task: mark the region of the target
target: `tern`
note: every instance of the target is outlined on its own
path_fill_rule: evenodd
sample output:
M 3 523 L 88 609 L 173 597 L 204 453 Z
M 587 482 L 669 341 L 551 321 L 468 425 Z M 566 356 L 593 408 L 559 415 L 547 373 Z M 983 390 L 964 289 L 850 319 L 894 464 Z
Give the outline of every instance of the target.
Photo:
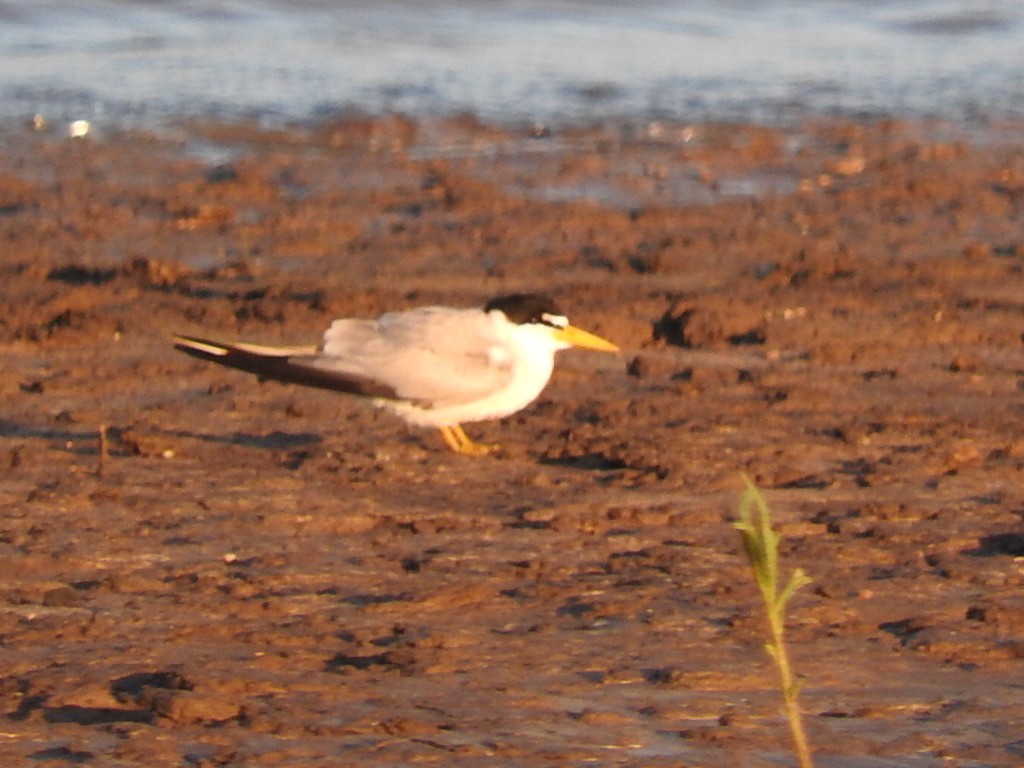
M 506 417 L 523 409 L 537 398 L 551 377 L 556 352 L 574 347 L 617 353 L 620 349 L 610 341 L 570 325 L 566 316 L 547 295 L 522 293 L 492 298 L 482 309 L 430 306 L 383 314 L 376 319 L 342 318 L 333 321 L 318 347 L 277 347 L 243 343 L 226 343 L 182 335 L 174 336 L 176 349 L 198 358 L 274 380 L 347 393 L 370 399 L 377 406 L 397 415 L 413 426 L 438 428 L 448 446 L 457 453 L 481 456 L 497 447 L 473 442 L 462 428 L 461 423 Z

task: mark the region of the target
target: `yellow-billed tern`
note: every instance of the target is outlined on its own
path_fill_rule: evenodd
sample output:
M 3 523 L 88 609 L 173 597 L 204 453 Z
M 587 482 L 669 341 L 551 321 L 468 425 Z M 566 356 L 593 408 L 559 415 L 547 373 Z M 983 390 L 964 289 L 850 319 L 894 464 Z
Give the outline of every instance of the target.
M 230 344 L 186 336 L 175 336 L 175 348 L 195 357 L 255 374 L 260 377 L 363 396 L 415 426 L 439 428 L 449 448 L 459 453 L 479 455 L 492 449 L 473 442 L 463 430 L 460 423 L 505 417 L 522 409 L 536 399 L 552 375 L 555 352 L 572 347 L 617 352 L 617 345 L 573 326 L 549 298 L 540 294 L 514 294 L 493 299 L 481 310 L 432 306 L 385 314 L 376 319 L 337 319 L 328 328 L 319 347 L 274 347 L 241 343 Z

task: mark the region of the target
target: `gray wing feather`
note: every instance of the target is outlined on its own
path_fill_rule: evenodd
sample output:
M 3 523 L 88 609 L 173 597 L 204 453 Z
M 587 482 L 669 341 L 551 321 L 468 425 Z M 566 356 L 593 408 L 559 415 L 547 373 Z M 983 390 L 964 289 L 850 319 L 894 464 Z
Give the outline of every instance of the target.
M 478 310 L 462 310 L 439 307 L 426 307 L 400 313 L 388 313 L 375 320 L 344 319 L 335 321 L 325 334 L 321 350 L 306 362 L 318 367 L 376 381 L 394 390 L 399 398 L 411 400 L 432 406 L 452 405 L 475 400 L 507 385 L 511 378 L 511 355 L 495 332 L 497 319 Z

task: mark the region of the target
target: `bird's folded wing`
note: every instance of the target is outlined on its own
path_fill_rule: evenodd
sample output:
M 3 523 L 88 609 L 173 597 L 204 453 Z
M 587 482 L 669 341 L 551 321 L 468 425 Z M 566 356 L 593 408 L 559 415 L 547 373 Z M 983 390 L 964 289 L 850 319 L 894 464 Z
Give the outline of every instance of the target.
M 271 347 L 249 344 L 231 344 L 193 337 L 177 336 L 175 340 L 175 348 L 195 357 L 225 366 L 252 373 L 264 379 L 269 379 L 335 391 L 374 397 L 394 398 L 398 396 L 393 388 L 371 379 L 321 365 L 313 349 L 306 347 Z
M 440 407 L 475 401 L 507 386 L 511 378 L 511 355 L 494 332 L 494 319 L 477 310 L 459 310 L 436 307 L 427 307 L 407 312 L 387 314 L 376 320 L 336 320 L 325 335 L 321 351 L 309 362 L 325 369 L 372 380 L 393 390 L 398 398 L 411 400 L 426 406 Z

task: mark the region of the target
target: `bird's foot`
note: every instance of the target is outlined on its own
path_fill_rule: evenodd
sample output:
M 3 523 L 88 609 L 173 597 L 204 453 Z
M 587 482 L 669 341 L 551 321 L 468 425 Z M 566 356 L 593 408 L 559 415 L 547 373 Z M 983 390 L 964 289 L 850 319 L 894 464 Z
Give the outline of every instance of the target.
M 488 455 L 499 449 L 500 446 L 493 444 L 486 444 L 473 442 L 463 445 L 459 450 L 460 454 L 472 456 L 481 456 Z
M 441 427 L 440 431 L 448 446 L 454 451 L 463 455 L 478 456 L 487 455 L 499 449 L 499 445 L 475 443 L 458 424 L 451 426 Z

